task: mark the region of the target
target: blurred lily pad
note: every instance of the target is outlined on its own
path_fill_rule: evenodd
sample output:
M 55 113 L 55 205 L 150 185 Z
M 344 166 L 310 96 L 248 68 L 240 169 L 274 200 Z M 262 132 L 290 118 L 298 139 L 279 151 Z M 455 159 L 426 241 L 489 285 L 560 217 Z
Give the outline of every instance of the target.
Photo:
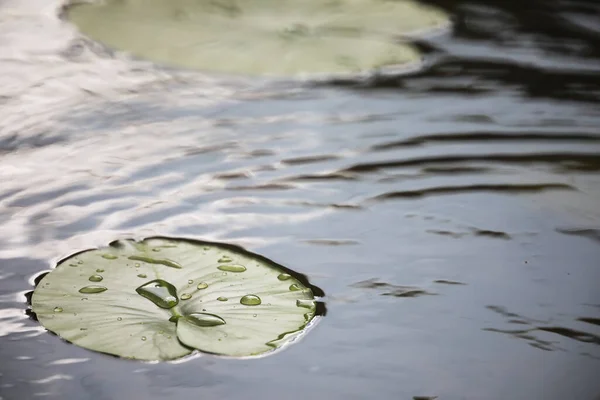
M 449 17 L 439 10 L 408 0 L 282 0 L 278 1 L 256 0 L 105 0 L 73 5 L 67 9 L 68 18 L 86 35 L 111 47 L 128 51 L 137 56 L 165 64 L 215 72 L 256 75 L 286 76 L 302 74 L 352 74 L 379 69 L 404 67 L 420 62 L 420 54 L 412 47 L 398 40 L 407 35 L 434 30 L 449 25 Z

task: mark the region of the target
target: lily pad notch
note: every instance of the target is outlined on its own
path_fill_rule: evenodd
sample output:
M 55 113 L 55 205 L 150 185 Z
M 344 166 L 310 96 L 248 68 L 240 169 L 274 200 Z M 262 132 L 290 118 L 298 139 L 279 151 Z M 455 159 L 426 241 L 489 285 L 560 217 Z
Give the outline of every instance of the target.
M 112 242 L 106 247 L 78 252 L 58 262 L 56 268 L 35 279 L 36 286 L 31 297 L 31 314 L 47 329 L 69 342 L 88 349 L 125 358 L 150 361 L 163 361 L 179 359 L 197 351 L 231 357 L 253 357 L 268 354 L 289 345 L 313 327 L 326 312 L 322 290 L 308 282 L 307 277 L 261 256 L 234 245 L 186 239 L 163 237 L 152 237 L 137 241 L 129 239 Z

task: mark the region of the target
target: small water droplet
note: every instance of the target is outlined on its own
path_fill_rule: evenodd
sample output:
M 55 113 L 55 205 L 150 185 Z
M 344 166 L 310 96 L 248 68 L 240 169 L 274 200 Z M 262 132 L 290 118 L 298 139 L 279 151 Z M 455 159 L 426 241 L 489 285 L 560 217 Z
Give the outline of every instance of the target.
M 108 253 L 106 254 L 102 254 L 102 258 L 110 260 L 114 260 L 118 258 L 118 256 L 112 254 L 108 254 Z
M 233 259 L 227 256 L 223 256 L 217 261 L 220 263 L 229 263 L 233 261 Z
M 227 274 L 227 272 L 223 272 L 222 275 L 222 276 L 226 276 Z
M 253 317 L 257 317 L 257 314 L 253 314 Z
M 300 285 L 296 284 L 292 284 L 291 286 L 290 284 L 289 290 L 292 291 L 298 291 L 302 290 L 302 287 Z
M 137 277 L 142 278 L 147 278 L 147 275 L 145 274 L 138 274 Z
M 96 272 L 98 273 L 102 273 L 106 270 L 102 269 L 96 269 Z
M 188 280 L 188 284 L 193 284 L 193 280 L 189 279 L 191 280 Z
M 203 250 L 207 251 L 210 250 L 210 247 L 203 247 Z
M 219 301 L 228 301 L 228 298 L 221 296 L 216 299 Z
M 92 282 L 99 282 L 103 280 L 103 277 L 100 275 L 95 274 L 91 276 L 90 276 L 88 280 Z
M 181 300 L 188 300 L 192 298 L 192 295 L 188 293 L 184 293 L 180 296 Z
M 198 284 L 197 287 L 198 290 L 202 290 L 208 288 L 209 285 L 205 282 L 202 282 Z
M 246 271 L 246 267 L 241 265 L 233 264 L 227 264 L 223 265 L 219 265 L 217 268 L 220 270 L 229 272 L 240 273 Z
M 241 305 L 251 306 L 261 305 L 261 300 L 258 296 L 251 294 L 243 296 L 240 300 Z
M 170 335 L 166 337 L 169 339 L 170 339 L 173 337 Z
M 291 275 L 290 275 L 286 273 L 280 273 L 277 278 L 281 281 L 285 281 L 291 279 Z
M 78 264 L 83 264 L 83 262 L 84 261 L 80 260 L 79 259 Z
M 142 336 L 141 339 L 142 341 L 146 341 L 148 339 L 144 336 Z
M 61 307 L 56 307 L 52 310 L 57 313 L 63 312 L 63 308 Z
M 103 286 L 95 285 L 90 285 L 84 287 L 80 289 L 79 290 L 80 293 L 88 294 L 92 294 L 101 293 L 107 290 L 107 288 Z
M 139 268 L 140 267 L 140 263 L 136 263 L 134 264 L 136 268 Z
M 310 309 L 313 309 L 315 306 L 315 304 L 313 300 L 308 300 L 298 299 L 296 302 L 296 306 L 299 307 Z
M 178 304 L 178 301 L 176 289 L 173 285 L 166 281 L 158 279 L 146 283 L 136 289 L 137 293 L 156 304 L 158 307 L 168 309 L 173 307 Z
M 122 317 L 117 317 L 117 321 L 122 321 Z
M 202 309 L 203 312 L 207 311 L 205 310 L 207 309 Z
M 195 325 L 202 327 L 209 327 L 223 325 L 226 323 L 224 319 L 218 316 L 213 314 L 203 313 L 193 313 L 184 317 L 189 322 Z
M 89 299 L 87 298 L 85 298 L 85 297 L 81 299 L 82 301 L 87 300 Z

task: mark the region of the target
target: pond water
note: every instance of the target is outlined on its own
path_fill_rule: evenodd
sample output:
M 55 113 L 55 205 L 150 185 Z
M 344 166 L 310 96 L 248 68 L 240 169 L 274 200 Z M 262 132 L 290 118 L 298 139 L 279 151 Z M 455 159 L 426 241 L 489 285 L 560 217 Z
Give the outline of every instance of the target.
M 441 400 L 600 399 L 600 4 L 593 0 L 485 1 L 427 0 L 449 12 L 455 21 L 451 32 L 415 42 L 426 55 L 424 70 L 398 78 L 318 83 L 220 77 L 164 68 L 111 51 L 79 36 L 74 27 L 56 17 L 57 4 L 47 0 L 2 0 L 0 4 L 0 394 L 3 399 L 29 398 L 124 399 L 205 398 L 228 399 L 383 398 L 410 399 L 414 396 L 437 396 Z M 121 237 L 179 236 L 239 244 L 303 274 L 325 291 L 328 315 L 298 343 L 272 356 L 249 361 L 203 356 L 180 363 L 140 363 L 94 353 L 69 344 L 48 333 L 24 313 L 35 278 L 65 256 Z

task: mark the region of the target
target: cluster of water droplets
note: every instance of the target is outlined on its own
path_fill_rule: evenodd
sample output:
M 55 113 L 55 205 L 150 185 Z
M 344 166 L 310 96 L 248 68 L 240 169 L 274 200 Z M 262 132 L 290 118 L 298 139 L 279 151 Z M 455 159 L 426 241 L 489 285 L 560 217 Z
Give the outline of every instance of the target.
M 147 299 L 160 308 L 172 310 L 172 317 L 168 320 L 175 323 L 181 318 L 198 327 L 213 327 L 227 324 L 223 318 L 215 314 L 209 313 L 204 309 L 200 312 L 193 312 L 182 316 L 177 312 L 176 307 L 180 301 L 192 300 L 193 292 L 185 292 L 179 295 L 176 287 L 168 281 L 161 279 L 153 279 L 141 285 L 135 289 L 136 293 Z M 105 292 L 109 288 L 96 284 L 103 281 L 104 269 L 99 268 L 87 279 L 95 284 L 87 285 L 77 290 L 83 294 L 96 294 Z M 234 262 L 233 258 L 227 255 L 222 255 L 218 260 L 217 270 L 223 271 L 223 275 L 230 273 L 239 274 L 247 271 L 246 266 Z M 182 269 L 183 267 L 177 262 L 164 258 L 151 257 L 146 255 L 132 255 L 127 257 L 130 260 L 150 264 L 160 264 L 171 268 Z M 254 307 L 263 304 L 261 298 L 255 294 L 246 294 L 240 298 L 239 303 L 245 306 Z M 315 308 L 314 300 L 300 300 L 296 300 L 296 306 L 311 310 L 304 316 L 309 321 Z M 196 291 L 201 291 L 209 288 L 209 283 L 201 280 L 195 286 Z M 289 287 L 290 291 L 310 290 L 297 283 L 292 283 Z M 278 280 L 284 282 L 292 279 L 291 274 L 282 273 L 277 276 Z M 99 255 L 106 260 L 118 260 L 119 256 L 109 253 Z M 84 263 L 81 259 L 68 264 L 72 267 L 79 267 Z M 222 302 L 230 301 L 226 296 L 220 296 L 215 299 Z M 52 310 L 56 313 L 63 313 L 63 307 L 57 306 Z M 140 272 L 137 277 L 145 279 L 148 275 Z M 188 279 L 188 285 L 194 285 L 194 279 Z M 137 262 L 133 265 L 138 269 L 142 265 Z M 152 252 L 159 252 L 161 248 L 153 248 Z M 146 341 L 146 337 L 142 335 L 141 340 Z M 122 321 L 122 317 L 117 317 L 117 321 Z M 252 315 L 257 318 L 257 313 Z

